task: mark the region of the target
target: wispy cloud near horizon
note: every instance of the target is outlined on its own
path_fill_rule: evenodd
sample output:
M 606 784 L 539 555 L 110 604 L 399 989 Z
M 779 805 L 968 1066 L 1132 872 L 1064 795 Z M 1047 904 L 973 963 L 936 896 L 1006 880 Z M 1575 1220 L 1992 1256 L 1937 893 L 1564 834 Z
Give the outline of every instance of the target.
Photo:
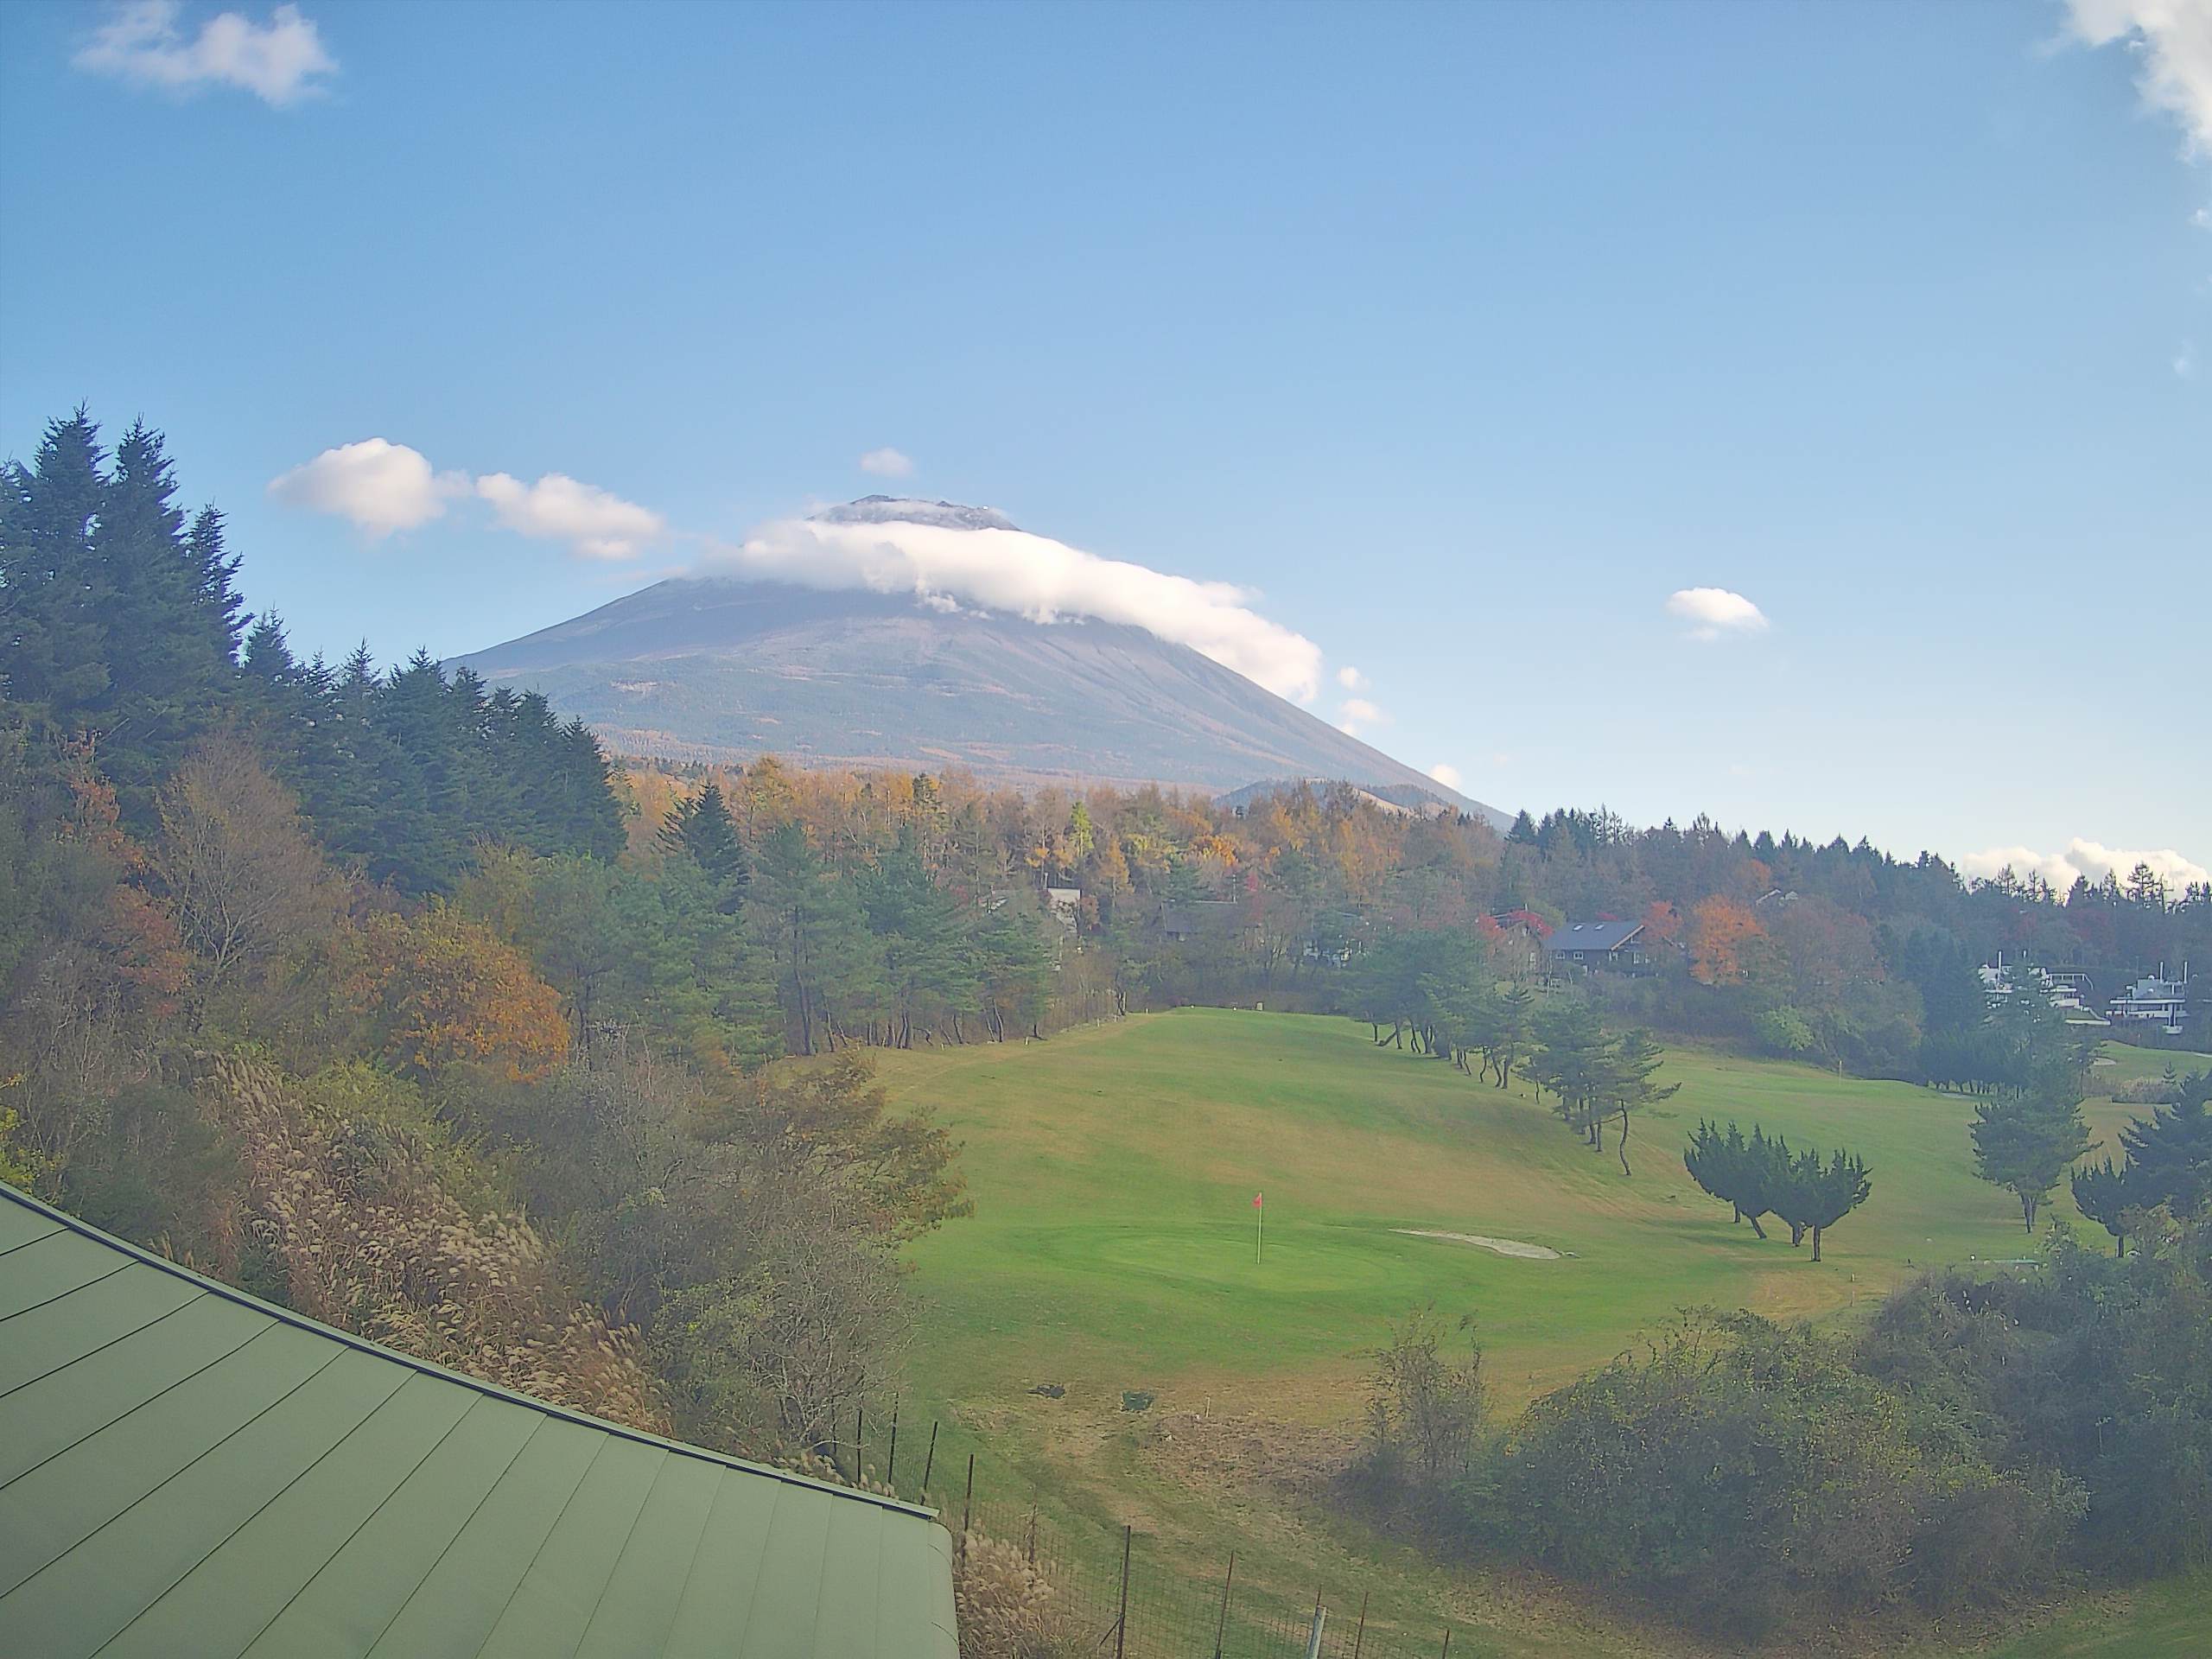
M 2173 849 L 2116 849 L 2076 836 L 2061 851 L 2043 852 L 2021 845 L 1993 848 L 1963 856 L 1957 861 L 1961 873 L 1973 879 L 1990 880 L 2009 868 L 2018 878 L 2037 874 L 2061 892 L 2070 887 L 2077 877 L 2098 885 L 2108 873 L 2124 882 L 2139 864 L 2146 866 L 2175 889 L 2212 881 L 2212 873 Z

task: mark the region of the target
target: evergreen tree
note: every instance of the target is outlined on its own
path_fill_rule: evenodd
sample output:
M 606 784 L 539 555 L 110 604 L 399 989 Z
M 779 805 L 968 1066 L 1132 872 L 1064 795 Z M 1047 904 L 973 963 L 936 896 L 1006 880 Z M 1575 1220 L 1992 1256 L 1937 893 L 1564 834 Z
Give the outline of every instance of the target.
M 826 866 L 796 822 L 786 822 L 771 831 L 760 845 L 757 917 L 775 957 L 780 998 L 799 1053 L 809 1056 L 834 1046 L 850 1024 L 862 1022 L 881 1004 L 884 993 L 880 946 L 868 931 L 863 913 L 850 885 Z
M 1872 1180 L 1863 1160 L 1838 1147 L 1824 1164 L 1817 1151 L 1808 1147 L 1783 1165 L 1775 1189 L 1776 1211 L 1791 1229 L 1793 1247 L 1809 1231 L 1813 1245 L 1812 1260 L 1821 1261 L 1821 1242 L 1825 1229 L 1845 1217 L 1870 1195 Z
M 97 427 L 80 407 L 73 416 L 49 423 L 29 469 L 11 462 L 0 477 L 0 693 L 13 702 L 39 708 L 64 731 L 78 727 L 79 712 L 106 691 L 109 683 L 106 613 L 111 594 L 92 541 L 107 493 Z
M 151 820 L 154 791 L 196 737 L 234 709 L 239 687 L 235 671 L 238 601 L 229 589 L 232 563 L 222 551 L 220 516 L 203 514 L 188 546 L 182 512 L 175 505 L 174 467 L 163 450 L 162 435 L 136 422 L 118 446 L 90 545 L 107 589 L 108 685 L 82 709 L 81 719 L 101 735 L 101 766 L 116 785 L 126 817 L 144 824 Z
M 710 779 L 697 794 L 679 800 L 668 814 L 655 838 L 664 852 L 690 858 L 714 885 L 724 909 L 734 914 L 741 908 L 752 876 L 743 846 L 719 783 Z
M 2126 1167 L 2115 1166 L 2109 1157 L 2099 1164 L 2085 1166 L 2072 1173 L 2070 1185 L 2076 1205 L 2083 1216 L 2102 1226 L 2115 1240 L 2115 1255 L 2123 1257 L 2133 1214 L 2145 1207 Z
M 1633 1113 L 1671 1098 L 1680 1091 L 1681 1083 L 1660 1086 L 1654 1082 L 1654 1075 L 1664 1058 L 1663 1051 L 1647 1030 L 1633 1030 L 1619 1041 L 1612 1053 L 1605 1085 L 1618 1120 L 1618 1151 L 1624 1178 L 1632 1174 L 1625 1151 Z
M 2013 1192 L 2020 1201 L 2025 1229 L 2032 1234 L 2041 1205 L 2068 1166 L 2088 1149 L 2090 1140 L 2077 1095 L 2063 1088 L 2055 1092 L 2044 1090 L 1978 1104 L 1971 1133 L 1978 1173 L 1984 1179 Z
M 2177 1079 L 2177 1099 L 2155 1108 L 2152 1118 L 2123 1127 L 2119 1135 L 2127 1157 L 2127 1181 L 2138 1206 L 2164 1205 L 2179 1217 L 2195 1218 L 2212 1209 L 2212 1069 Z

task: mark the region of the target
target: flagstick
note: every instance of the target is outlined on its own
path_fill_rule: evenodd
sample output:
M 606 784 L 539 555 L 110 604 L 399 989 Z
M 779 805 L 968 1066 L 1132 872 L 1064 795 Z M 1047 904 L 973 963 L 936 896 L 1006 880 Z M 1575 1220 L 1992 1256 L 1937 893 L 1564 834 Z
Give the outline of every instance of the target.
M 1255 1206 L 1255 1267 L 1262 1265 L 1264 1225 L 1264 1203 Z

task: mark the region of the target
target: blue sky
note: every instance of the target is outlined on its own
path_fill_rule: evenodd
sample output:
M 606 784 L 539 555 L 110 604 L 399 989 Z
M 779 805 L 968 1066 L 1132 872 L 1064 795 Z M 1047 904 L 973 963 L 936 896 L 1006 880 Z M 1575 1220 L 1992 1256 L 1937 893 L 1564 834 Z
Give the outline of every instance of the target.
M 2212 0 L 2183 0 L 2166 27 L 2148 0 L 1899 6 L 757 8 L 360 4 L 117 9 L 16 3 L 0 21 L 0 451 L 27 458 L 44 419 L 83 400 L 114 427 L 141 413 L 168 432 L 188 496 L 228 512 L 251 603 L 283 613 L 303 649 L 461 652 L 563 619 L 817 504 L 880 489 L 998 505 L 1024 527 L 1105 557 L 1257 591 L 1247 608 L 1319 648 L 1317 714 L 1371 704 L 1370 741 L 1504 807 L 1607 803 L 1637 822 L 1692 816 L 1965 856 L 2004 847 L 2058 860 L 2074 841 L 2212 864 Z M 330 450 L 377 438 L 426 459 L 383 453 L 381 536 L 325 507 L 365 498 L 274 481 Z M 1707 588 L 1748 599 L 1767 626 L 1700 630 L 1669 596 Z M 888 448 L 912 474 L 868 473 L 859 458 Z

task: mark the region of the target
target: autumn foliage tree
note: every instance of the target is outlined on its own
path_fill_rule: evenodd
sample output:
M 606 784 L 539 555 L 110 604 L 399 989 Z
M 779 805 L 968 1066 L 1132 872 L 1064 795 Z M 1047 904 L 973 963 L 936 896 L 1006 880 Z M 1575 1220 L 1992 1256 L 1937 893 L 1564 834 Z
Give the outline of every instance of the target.
M 1692 975 L 1705 983 L 1717 985 L 1743 983 L 1750 971 L 1750 947 L 1765 934 L 1749 906 L 1733 899 L 1716 895 L 1700 901 L 1692 911 L 1687 930 Z
M 516 1082 L 545 1077 L 567 1058 L 571 1035 L 557 995 L 536 973 L 519 950 L 448 907 L 435 903 L 416 917 L 387 913 L 373 918 L 363 932 L 363 981 L 389 1058 L 404 1069 L 424 1076 L 461 1064 L 486 1065 Z

